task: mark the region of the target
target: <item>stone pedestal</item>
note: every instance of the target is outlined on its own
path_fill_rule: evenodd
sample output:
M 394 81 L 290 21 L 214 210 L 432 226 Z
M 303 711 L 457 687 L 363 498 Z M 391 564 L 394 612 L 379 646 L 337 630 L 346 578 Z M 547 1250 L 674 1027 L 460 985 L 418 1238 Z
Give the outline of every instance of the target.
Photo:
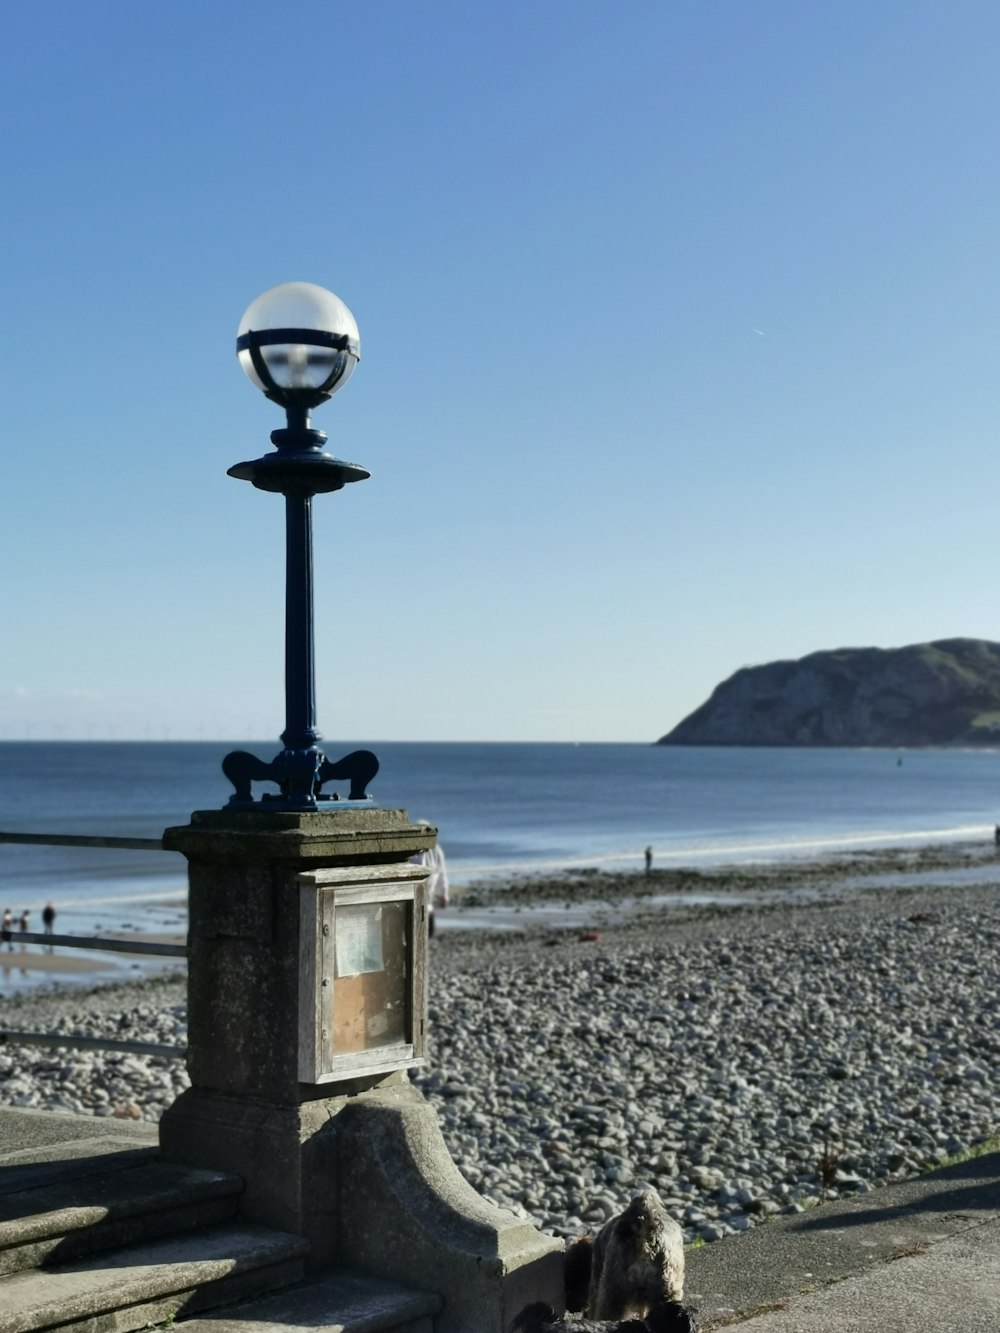
M 197 812 L 188 826 L 165 831 L 164 846 L 180 851 L 189 859 L 189 1069 L 192 1085 L 165 1114 L 160 1125 L 161 1153 L 170 1160 L 236 1173 L 246 1181 L 240 1212 L 248 1219 L 306 1237 L 313 1271 L 337 1265 L 440 1292 L 446 1304 L 435 1325 L 439 1333 L 502 1333 L 522 1305 L 542 1298 L 562 1308 L 561 1246 L 516 1217 L 487 1203 L 465 1182 L 447 1153 L 435 1115 L 402 1070 L 315 1083 L 300 1083 L 299 1047 L 310 1021 L 303 1002 L 303 959 L 316 955 L 315 941 L 304 939 L 298 899 L 308 872 L 365 867 L 366 883 L 414 877 L 408 858 L 434 844 L 435 830 L 411 823 L 404 812 L 353 808 L 342 812 L 298 813 L 245 810 Z

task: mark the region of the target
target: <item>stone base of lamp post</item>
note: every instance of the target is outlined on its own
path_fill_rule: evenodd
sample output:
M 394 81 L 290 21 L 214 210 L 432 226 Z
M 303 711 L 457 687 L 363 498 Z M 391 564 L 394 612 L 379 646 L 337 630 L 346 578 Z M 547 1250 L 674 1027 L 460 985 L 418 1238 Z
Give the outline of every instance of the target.
M 517 1314 L 529 1303 L 542 1300 L 560 1310 L 564 1308 L 563 1244 L 538 1232 L 530 1223 L 485 1201 L 469 1186 L 448 1155 L 434 1111 L 412 1086 L 387 1086 L 353 1100 L 342 1112 L 338 1124 L 338 1174 L 342 1212 L 340 1260 L 349 1267 L 441 1293 L 445 1298 L 445 1308 L 435 1321 L 435 1333 L 506 1333 Z
M 342 909 L 310 916 L 300 905 L 313 892 L 341 893 L 353 906 L 396 891 L 411 894 L 412 961 L 421 988 L 410 1004 L 414 1032 L 426 1016 L 421 959 L 426 945 L 423 879 L 408 858 L 433 845 L 435 830 L 411 823 L 404 812 L 354 808 L 332 813 L 229 809 L 196 813 L 187 827 L 166 830 L 163 845 L 183 852 L 189 863 L 188 1067 L 192 1085 L 165 1113 L 160 1124 L 161 1153 L 166 1159 L 237 1174 L 246 1182 L 240 1205 L 243 1218 L 303 1236 L 309 1241 L 311 1270 L 341 1267 L 407 1282 L 441 1294 L 445 1305 L 434 1326 L 439 1333 L 503 1333 L 516 1313 L 533 1299 L 562 1308 L 561 1246 L 512 1214 L 491 1206 L 468 1185 L 448 1155 L 434 1110 L 412 1086 L 403 1068 L 388 1071 L 371 1063 L 378 1050 L 346 1055 L 348 1068 L 303 1083 L 303 1044 L 327 1039 L 329 993 L 331 942 L 317 936 L 336 931 Z M 314 978 L 321 1001 L 312 1004 L 304 978 Z

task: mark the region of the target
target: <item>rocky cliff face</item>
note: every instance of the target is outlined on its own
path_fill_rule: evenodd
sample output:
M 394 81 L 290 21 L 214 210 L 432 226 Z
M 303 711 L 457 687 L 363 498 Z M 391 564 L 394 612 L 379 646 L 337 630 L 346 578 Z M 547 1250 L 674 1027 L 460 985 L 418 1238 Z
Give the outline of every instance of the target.
M 801 659 L 741 669 L 715 689 L 709 700 L 659 740 L 658 744 L 711 745 L 907 746 L 1000 743 L 1000 644 L 984 640 L 952 639 L 888 650 L 869 648 L 818 652 Z

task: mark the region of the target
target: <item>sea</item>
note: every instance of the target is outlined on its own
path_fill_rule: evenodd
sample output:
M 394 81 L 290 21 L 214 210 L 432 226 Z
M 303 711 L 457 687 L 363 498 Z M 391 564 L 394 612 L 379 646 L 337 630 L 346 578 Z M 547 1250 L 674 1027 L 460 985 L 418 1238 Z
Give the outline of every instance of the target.
M 1000 751 L 679 747 L 601 743 L 388 743 L 373 745 L 382 766 L 370 789 L 376 803 L 436 824 L 454 885 L 523 872 L 638 868 L 649 845 L 656 867 L 705 867 L 829 855 L 860 848 L 917 846 L 991 838 L 1000 816 Z M 281 748 L 276 742 L 7 742 L 0 742 L 0 831 L 159 838 L 166 827 L 186 824 L 193 810 L 222 808 L 232 792 L 219 763 L 231 748 L 247 748 L 267 758 Z M 177 853 L 0 844 L 0 908 L 30 912 L 36 929 L 46 901 L 56 904 L 59 931 L 87 933 L 108 929 L 176 930 L 184 915 L 185 861 Z M 327 751 L 334 757 L 357 747 L 344 743 Z

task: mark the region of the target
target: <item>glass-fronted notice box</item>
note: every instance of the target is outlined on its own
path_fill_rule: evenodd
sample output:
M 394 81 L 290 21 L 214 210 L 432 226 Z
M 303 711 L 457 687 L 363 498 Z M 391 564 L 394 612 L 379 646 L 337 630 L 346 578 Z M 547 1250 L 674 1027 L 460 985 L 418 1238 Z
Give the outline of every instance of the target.
M 299 1075 L 301 1082 L 323 1083 L 422 1064 L 426 1024 L 426 869 L 407 864 L 317 871 L 299 876 L 301 945 Z

